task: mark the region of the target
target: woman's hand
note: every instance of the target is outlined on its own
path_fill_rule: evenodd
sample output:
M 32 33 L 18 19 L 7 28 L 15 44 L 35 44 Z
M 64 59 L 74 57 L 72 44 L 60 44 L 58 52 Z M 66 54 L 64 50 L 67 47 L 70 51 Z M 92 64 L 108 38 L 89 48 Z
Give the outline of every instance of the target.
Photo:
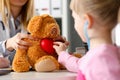
M 30 43 L 23 40 L 23 39 L 28 38 L 29 39 L 33 39 L 33 37 L 27 34 L 19 33 L 18 33 L 13 37 L 11 38 L 6 41 L 6 48 L 10 51 L 12 51 L 14 48 L 15 50 L 19 48 L 23 49 L 27 49 L 28 47 L 32 45 L 31 43 L 30 45 Z
M 5 68 L 9 67 L 10 63 L 8 60 L 2 57 L 0 57 L 0 68 Z
M 59 40 L 57 40 L 54 42 L 54 46 L 53 47 L 58 55 L 63 51 L 66 51 L 66 49 L 68 48 L 69 45 L 69 42 L 68 41 L 66 41 L 66 39 L 62 37 L 60 39 L 62 39 L 60 41 Z M 62 41 L 61 41 L 62 40 Z

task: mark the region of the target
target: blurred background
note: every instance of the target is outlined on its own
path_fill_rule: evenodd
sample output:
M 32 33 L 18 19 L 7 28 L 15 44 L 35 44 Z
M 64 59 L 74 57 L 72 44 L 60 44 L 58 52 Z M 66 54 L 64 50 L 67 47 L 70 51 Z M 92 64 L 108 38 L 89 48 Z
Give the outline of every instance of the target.
M 87 49 L 87 44 L 82 42 L 80 38 L 76 32 L 74 28 L 74 22 L 72 16 L 71 11 L 69 7 L 70 3 L 71 0 L 34 0 L 35 2 L 35 13 L 36 15 L 45 14 L 49 14 L 53 16 L 56 20 L 60 27 L 61 31 L 61 35 L 67 38 L 67 39 L 70 43 L 70 45 L 68 49 L 69 52 L 75 52 L 77 47 L 78 50 L 78 47 L 85 47 L 86 51 Z M 116 45 L 120 46 L 120 36 L 119 38 L 120 32 L 120 23 L 119 25 L 118 23 L 117 28 L 114 29 L 112 34 L 113 40 L 113 41 Z
M 75 49 L 78 47 L 82 47 L 86 46 L 86 48 L 87 48 L 86 44 L 82 42 L 75 30 L 74 27 L 74 23 L 73 19 L 71 15 L 71 11 L 69 7 L 70 1 L 72 0 L 34 0 L 35 2 L 35 11 L 36 15 L 44 14 L 46 13 L 51 15 L 55 18 L 59 25 L 61 30 L 61 35 L 67 38 L 68 41 L 69 39 L 70 45 L 68 51 L 71 52 L 75 52 Z

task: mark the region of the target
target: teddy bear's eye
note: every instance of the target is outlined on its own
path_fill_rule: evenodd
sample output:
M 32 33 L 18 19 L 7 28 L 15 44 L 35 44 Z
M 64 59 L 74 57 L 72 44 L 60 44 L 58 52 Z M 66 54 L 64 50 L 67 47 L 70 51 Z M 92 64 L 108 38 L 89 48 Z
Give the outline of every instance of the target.
M 30 34 L 28 31 L 27 34 Z

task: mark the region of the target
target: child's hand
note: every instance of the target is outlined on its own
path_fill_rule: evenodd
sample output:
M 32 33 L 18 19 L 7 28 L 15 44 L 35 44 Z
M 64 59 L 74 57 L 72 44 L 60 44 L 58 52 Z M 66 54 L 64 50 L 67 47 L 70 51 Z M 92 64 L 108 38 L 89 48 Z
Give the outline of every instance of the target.
M 2 57 L 0 57 L 0 68 L 5 68 L 9 67 L 10 63 L 8 60 Z
M 65 43 L 61 42 L 54 42 L 54 46 L 53 47 L 58 55 L 63 51 L 64 51 L 68 48 L 69 42 L 67 41 L 63 42 Z

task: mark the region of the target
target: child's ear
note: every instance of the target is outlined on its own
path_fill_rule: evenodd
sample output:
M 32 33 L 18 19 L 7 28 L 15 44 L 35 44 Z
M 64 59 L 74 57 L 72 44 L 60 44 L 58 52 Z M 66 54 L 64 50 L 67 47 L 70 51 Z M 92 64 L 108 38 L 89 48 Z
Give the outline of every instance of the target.
M 93 19 L 91 15 L 87 14 L 85 14 L 84 17 L 84 22 L 86 22 L 87 20 L 88 26 L 86 27 L 91 28 L 92 28 L 93 23 Z

